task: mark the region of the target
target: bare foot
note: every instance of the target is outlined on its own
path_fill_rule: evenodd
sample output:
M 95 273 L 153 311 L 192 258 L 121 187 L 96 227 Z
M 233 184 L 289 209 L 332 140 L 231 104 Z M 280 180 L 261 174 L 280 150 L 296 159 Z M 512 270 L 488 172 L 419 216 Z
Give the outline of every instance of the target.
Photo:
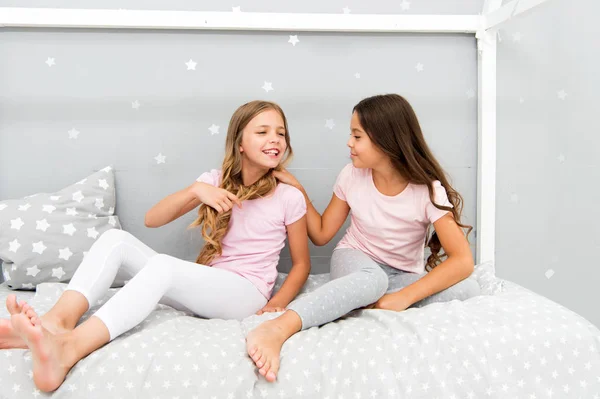
M 277 319 L 265 321 L 249 333 L 246 339 L 248 356 L 250 356 L 259 370 L 259 373 L 264 376 L 267 381 L 272 382 L 276 381 L 280 363 L 280 352 L 282 347 L 285 342 L 294 332 L 299 330 L 299 328 L 294 331 L 289 329 L 281 322 L 280 318 Z
M 26 349 L 27 347 L 24 341 L 15 333 L 14 333 L 10 319 L 0 319 L 0 349 L 10 349 L 17 348 Z M 6 298 L 6 305 L 7 309 L 11 315 L 17 314 L 21 312 L 21 309 L 24 302 L 17 303 L 16 295 L 12 294 Z
M 11 316 L 11 322 L 15 333 L 26 343 L 32 354 L 33 364 L 33 379 L 35 384 L 41 391 L 48 392 L 56 390 L 63 382 L 67 374 L 74 364 L 69 358 L 68 333 L 64 334 L 53 334 L 43 327 L 41 321 L 33 309 L 24 305 L 21 312 Z
M 0 319 L 0 349 L 13 349 L 17 348 L 24 349 L 28 348 L 26 343 L 19 335 L 14 332 L 11 321 L 10 319 Z M 7 309 L 11 315 L 20 314 L 24 306 L 29 310 L 30 306 L 24 301 L 17 302 L 16 295 L 12 294 L 7 297 L 6 304 Z M 41 317 L 42 324 L 46 329 L 53 333 L 62 333 L 68 331 L 66 328 L 61 327 L 59 323 L 49 320 L 44 316 Z

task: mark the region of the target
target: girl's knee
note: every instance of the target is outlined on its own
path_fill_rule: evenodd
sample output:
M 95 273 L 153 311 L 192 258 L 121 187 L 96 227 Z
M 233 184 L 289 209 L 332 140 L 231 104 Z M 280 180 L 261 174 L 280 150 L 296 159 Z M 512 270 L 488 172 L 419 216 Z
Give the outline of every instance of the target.
M 387 291 L 389 284 L 389 279 L 386 273 L 379 267 L 376 269 L 372 269 L 368 271 L 370 275 L 371 282 L 376 290 L 378 297 L 383 296 Z
M 126 240 L 131 234 L 123 230 L 119 229 L 110 229 L 101 234 L 101 235 L 98 240 L 114 242 L 121 242 Z

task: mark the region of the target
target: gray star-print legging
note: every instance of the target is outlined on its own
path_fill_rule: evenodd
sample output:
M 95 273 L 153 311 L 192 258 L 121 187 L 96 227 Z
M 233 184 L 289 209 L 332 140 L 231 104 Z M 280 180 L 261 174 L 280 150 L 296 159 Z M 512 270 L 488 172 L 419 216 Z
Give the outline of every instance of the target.
M 298 314 L 302 321 L 302 329 L 318 326 L 335 320 L 351 311 L 374 303 L 385 294 L 395 292 L 411 284 L 425 275 L 405 272 L 377 262 L 361 251 L 356 249 L 341 248 L 334 250 L 331 260 L 330 281 L 310 293 L 298 298 L 289 305 L 287 309 L 292 310 Z M 416 303 L 411 307 L 420 307 L 435 302 L 444 302 L 456 299 L 463 300 L 480 294 L 480 288 L 478 282 L 472 278 L 468 278 L 448 288 Z

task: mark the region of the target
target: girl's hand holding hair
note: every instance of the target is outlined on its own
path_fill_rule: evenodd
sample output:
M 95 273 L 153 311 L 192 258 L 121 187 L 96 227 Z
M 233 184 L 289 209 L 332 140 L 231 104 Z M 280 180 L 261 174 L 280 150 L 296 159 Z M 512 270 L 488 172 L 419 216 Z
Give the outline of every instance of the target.
M 190 191 L 203 203 L 213 208 L 219 213 L 226 212 L 233 208 L 233 203 L 237 204 L 239 208 L 242 208 L 242 203 L 234 194 L 224 189 L 201 182 L 195 182 L 190 187 Z

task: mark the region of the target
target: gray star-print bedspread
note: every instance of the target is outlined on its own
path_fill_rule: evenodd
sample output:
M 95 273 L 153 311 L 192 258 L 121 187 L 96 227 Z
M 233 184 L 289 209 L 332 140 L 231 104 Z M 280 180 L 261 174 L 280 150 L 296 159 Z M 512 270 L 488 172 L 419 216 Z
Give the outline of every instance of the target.
M 275 315 L 252 316 L 241 322 L 199 319 L 160 304 L 141 325 L 82 360 L 74 367 L 61 387 L 52 394 L 43 394 L 36 390 L 32 380 L 30 352 L 25 350 L 0 350 L 0 398 L 224 398 L 458 398 L 600 398 L 600 331 L 580 316 L 549 300 L 507 281 L 497 280 L 487 294 L 467 300 L 433 304 L 399 313 L 375 310 L 355 311 L 342 320 L 296 334 L 283 348 L 280 373 L 276 383 L 268 383 L 255 370 L 245 351 L 245 334 L 260 322 Z M 19 293 L 21 299 L 28 299 L 42 312 L 50 308 L 67 285 L 59 283 L 43 283 L 35 293 Z M 305 290 L 310 291 L 327 280 L 326 274 L 310 277 Z M 9 291 L 0 285 L 0 298 L 4 301 Z M 8 317 L 3 308 L 0 317 Z M 101 305 L 97 304 L 87 316 Z

